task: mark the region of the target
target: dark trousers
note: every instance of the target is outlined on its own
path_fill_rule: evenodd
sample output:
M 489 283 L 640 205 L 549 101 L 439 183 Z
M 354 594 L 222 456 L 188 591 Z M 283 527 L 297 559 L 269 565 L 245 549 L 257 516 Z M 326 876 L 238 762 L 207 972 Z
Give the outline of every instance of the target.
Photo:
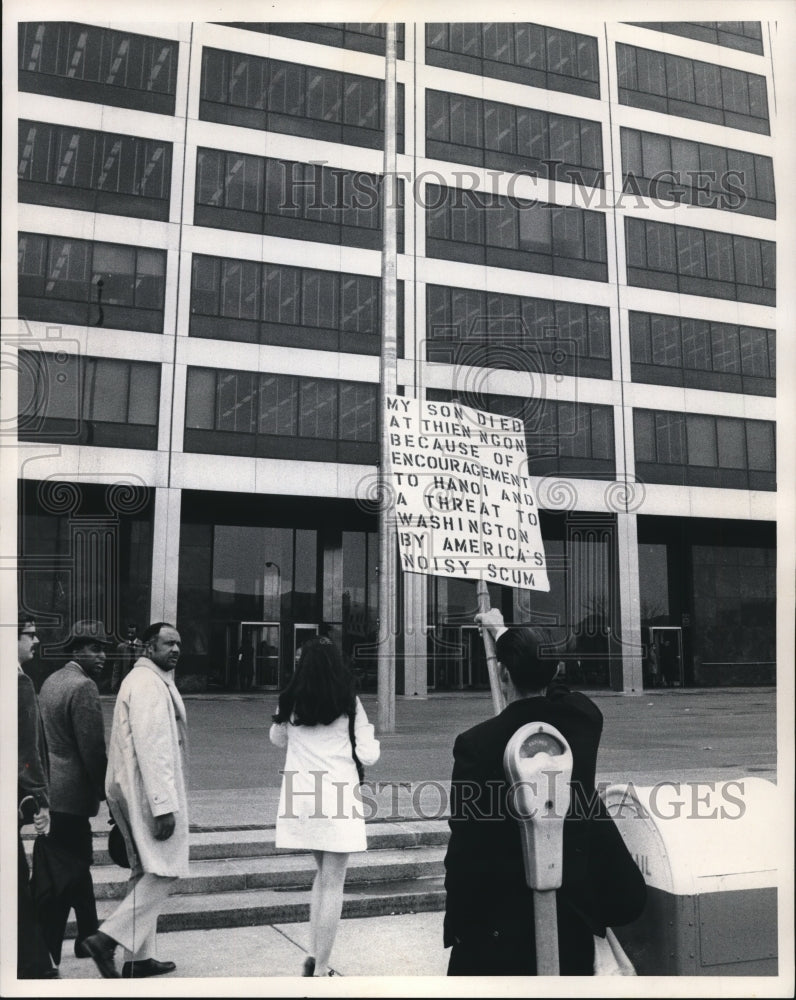
M 51 971 L 53 966 L 38 919 L 29 884 L 30 873 L 21 835 L 18 835 L 18 931 L 17 954 L 17 975 L 19 979 L 30 979 L 41 978 Z
M 94 933 L 99 926 L 90 867 L 93 862 L 92 835 L 89 817 L 51 812 L 50 841 L 76 857 L 80 873 L 68 890 L 49 906 L 42 919 L 46 943 L 56 964 L 60 963 L 63 939 L 70 910 L 74 908 L 77 925 L 77 939 L 80 940 Z

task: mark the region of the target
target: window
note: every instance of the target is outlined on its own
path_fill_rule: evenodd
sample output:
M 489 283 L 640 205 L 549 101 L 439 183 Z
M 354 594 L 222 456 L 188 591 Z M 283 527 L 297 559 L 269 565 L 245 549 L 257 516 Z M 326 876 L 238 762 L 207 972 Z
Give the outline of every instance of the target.
M 36 234 L 20 233 L 19 238 L 19 315 L 31 320 L 56 321 L 77 325 L 136 330 L 162 333 L 166 256 L 164 251 Z
M 611 378 L 609 311 L 604 307 L 572 302 L 558 302 L 512 295 L 433 285 L 427 285 L 427 323 L 426 360 L 459 366 L 498 367 L 516 370 Z
M 637 475 L 649 482 L 669 484 L 762 490 L 776 490 L 774 424 L 768 421 L 748 420 L 710 415 L 643 410 L 634 410 L 635 455 Z
M 776 305 L 775 243 L 768 241 L 693 228 L 627 218 L 625 226 L 628 284 L 638 286 L 768 305 Z
M 666 315 L 652 314 L 630 311 L 631 372 L 634 381 L 771 396 L 775 395 L 775 331 Z
M 185 451 L 370 464 L 378 459 L 378 385 L 346 382 L 289 375 L 189 368 L 186 400 Z
M 597 122 L 453 94 L 426 90 L 426 156 L 496 169 L 524 171 L 542 177 L 552 176 L 557 179 L 603 187 L 601 124 Z
M 656 51 L 617 43 L 617 56 L 620 103 L 646 109 L 714 123 L 758 133 L 770 134 L 765 77 L 704 62 L 664 54 Z
M 176 41 L 68 22 L 28 22 L 19 24 L 18 36 L 19 58 L 19 90 L 170 115 L 174 115 L 177 69 L 178 45 Z
M 605 218 L 599 212 L 531 202 L 466 190 L 428 185 L 424 196 L 427 209 L 427 252 L 429 256 L 603 281 L 607 280 Z
M 621 138 L 624 191 L 651 196 L 660 199 L 770 218 L 776 218 L 772 157 L 623 128 Z
M 20 395 L 19 438 L 23 441 L 57 441 L 61 443 L 107 447 L 156 449 L 157 445 L 158 412 L 160 393 L 160 366 L 156 364 L 115 359 L 24 351 L 20 357 Z
M 383 148 L 383 82 L 377 79 L 255 56 L 204 48 L 202 62 L 200 119 L 375 148 Z M 403 152 L 403 85 L 398 85 L 398 151 Z
M 306 23 L 276 22 L 272 23 L 244 22 L 227 22 L 229 26 L 247 30 L 271 34 L 381 55 L 385 54 L 386 23 Z M 396 40 L 397 58 L 404 59 L 404 25 L 400 23 L 396 25 Z
M 763 52 L 761 22 L 672 22 L 629 22 L 635 26 L 673 34 L 761 55 Z
M 370 249 L 381 249 L 381 176 L 367 173 L 211 149 L 200 148 L 197 153 L 195 224 L 215 228 L 260 233 L 294 239 L 350 245 Z M 402 187 L 399 182 L 398 239 L 399 253 L 402 249 L 403 229 Z
M 426 63 L 484 76 L 595 98 L 600 97 L 597 38 L 535 23 L 454 23 L 426 25 Z
M 193 255 L 190 336 L 264 343 L 376 355 L 380 348 L 381 324 L 381 281 L 375 277 L 257 262 Z M 402 283 L 399 283 L 399 332 L 402 328 Z

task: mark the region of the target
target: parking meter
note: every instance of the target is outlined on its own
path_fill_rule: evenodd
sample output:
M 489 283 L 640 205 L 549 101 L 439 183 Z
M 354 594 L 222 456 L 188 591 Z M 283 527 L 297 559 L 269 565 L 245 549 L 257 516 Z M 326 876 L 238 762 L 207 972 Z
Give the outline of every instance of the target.
M 510 806 L 520 825 L 527 885 L 534 891 L 534 918 L 538 975 L 557 975 L 559 971 L 555 890 L 562 885 L 563 869 L 563 824 L 570 805 L 570 781 L 573 762 L 571 749 L 559 731 L 547 723 L 535 722 L 522 725 L 509 740 L 504 751 L 504 769 L 509 786 Z

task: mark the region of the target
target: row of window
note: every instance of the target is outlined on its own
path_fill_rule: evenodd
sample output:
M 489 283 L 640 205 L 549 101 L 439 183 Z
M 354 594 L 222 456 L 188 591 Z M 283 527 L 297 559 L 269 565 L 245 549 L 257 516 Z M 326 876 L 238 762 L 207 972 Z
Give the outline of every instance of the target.
M 433 257 L 602 281 L 607 281 L 605 218 L 601 212 L 559 206 L 454 188 L 430 185 L 426 189 L 427 255 Z
M 304 23 L 282 22 L 220 22 L 232 27 L 333 46 L 380 55 L 385 55 L 386 23 L 338 23 L 332 22 Z M 404 59 L 404 25 L 400 22 L 396 27 L 396 40 L 397 58 Z
M 767 156 L 664 135 L 622 128 L 620 133 L 625 191 L 634 191 L 660 199 L 772 218 L 776 217 L 773 159 Z
M 634 410 L 634 427 L 636 472 L 639 479 L 654 482 L 685 485 L 762 490 L 776 490 L 775 427 L 773 422 L 688 413 L 647 410 Z
M 757 54 L 763 55 L 761 22 L 726 21 L 720 22 L 672 22 L 628 22 L 636 26 L 689 38 Z
M 20 22 L 18 33 L 19 90 L 171 115 L 175 110 L 178 45 L 176 41 L 78 23 L 54 22 Z
M 383 82 L 378 79 L 272 59 L 204 47 L 202 57 L 200 119 L 374 148 L 383 147 Z M 397 133 L 398 151 L 403 152 L 403 86 L 398 86 Z
M 193 255 L 190 336 L 378 355 L 381 341 L 381 281 L 374 277 L 273 264 Z M 402 330 L 402 296 L 399 291 L 398 330 Z
M 172 161 L 172 143 L 40 122 L 19 121 L 19 201 L 98 212 L 163 220 L 168 220 Z
M 19 438 L 23 440 L 45 440 L 71 444 L 152 449 L 157 448 L 157 430 L 160 393 L 160 364 L 53 353 L 20 351 L 19 356 Z
M 162 333 L 165 286 L 166 252 L 161 250 L 20 232 L 18 245 L 19 315 L 24 319 L 135 330 Z
M 524 371 L 611 378 L 610 323 L 608 308 L 583 303 L 558 301 L 428 284 L 426 290 L 427 360 L 461 366 L 494 367 Z
M 456 70 L 594 98 L 600 95 L 597 39 L 591 36 L 533 23 L 496 23 L 435 23 L 426 25 L 426 63 Z
M 185 451 L 373 464 L 377 459 L 379 418 L 378 385 L 266 373 L 231 371 L 189 367 L 185 417 Z M 152 363 L 51 353 L 21 351 L 19 355 L 19 438 L 110 447 L 156 448 L 161 366 Z M 697 414 L 640 409 L 633 411 L 637 477 L 650 482 L 760 490 L 775 490 L 775 430 L 773 422 Z M 530 470 L 535 475 L 557 474 L 606 478 L 614 475 L 614 432 L 612 407 L 598 404 L 482 394 L 455 395 L 456 401 L 495 413 L 524 419 Z M 432 390 L 428 398 L 446 401 L 455 397 L 449 390 Z
M 625 224 L 628 284 L 638 286 L 768 305 L 776 305 L 776 251 L 775 242 L 723 233 L 626 217 Z
M 197 154 L 195 224 L 199 225 L 361 247 L 368 249 L 381 249 L 381 177 L 377 175 L 285 160 L 200 148 Z M 399 211 L 398 225 L 400 250 L 403 219 Z
M 776 362 L 775 331 L 677 316 L 630 311 L 630 341 L 633 381 L 774 396 L 775 392 Z
M 189 367 L 186 395 L 185 451 L 372 464 L 377 461 L 379 420 L 378 409 L 379 392 L 378 385 L 274 374 Z
M 444 92 L 426 90 L 426 156 L 434 158 L 515 172 L 530 172 L 537 176 L 603 186 L 603 163 L 601 124 L 598 122 Z
M 648 110 L 652 110 L 760 133 L 770 134 L 765 76 L 656 51 L 617 43 L 617 68 L 620 103 Z

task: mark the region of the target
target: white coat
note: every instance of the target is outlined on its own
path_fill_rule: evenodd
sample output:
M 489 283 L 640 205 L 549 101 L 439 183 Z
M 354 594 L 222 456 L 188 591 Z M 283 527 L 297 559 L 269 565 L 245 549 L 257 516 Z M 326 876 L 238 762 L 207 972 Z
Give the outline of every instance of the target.
M 277 848 L 302 848 L 346 853 L 365 851 L 367 847 L 365 825 L 368 807 L 360 795 L 358 776 L 352 754 L 348 715 L 342 715 L 328 725 L 303 726 L 287 723 L 271 725 L 270 742 L 287 749 L 277 815 L 275 843 Z M 379 759 L 380 745 L 361 703 L 357 697 L 354 724 L 357 755 L 364 766 L 375 763 Z
M 173 671 L 163 671 L 147 657 L 141 657 L 123 680 L 116 699 L 110 740 L 106 781 L 106 793 L 108 804 L 125 838 L 129 858 L 132 847 L 144 872 L 164 876 L 184 876 L 188 874 L 189 834 L 186 787 L 187 769 L 187 730 L 184 704 L 175 684 Z M 166 840 L 156 840 L 154 817 L 173 812 L 175 819 L 174 833 Z

